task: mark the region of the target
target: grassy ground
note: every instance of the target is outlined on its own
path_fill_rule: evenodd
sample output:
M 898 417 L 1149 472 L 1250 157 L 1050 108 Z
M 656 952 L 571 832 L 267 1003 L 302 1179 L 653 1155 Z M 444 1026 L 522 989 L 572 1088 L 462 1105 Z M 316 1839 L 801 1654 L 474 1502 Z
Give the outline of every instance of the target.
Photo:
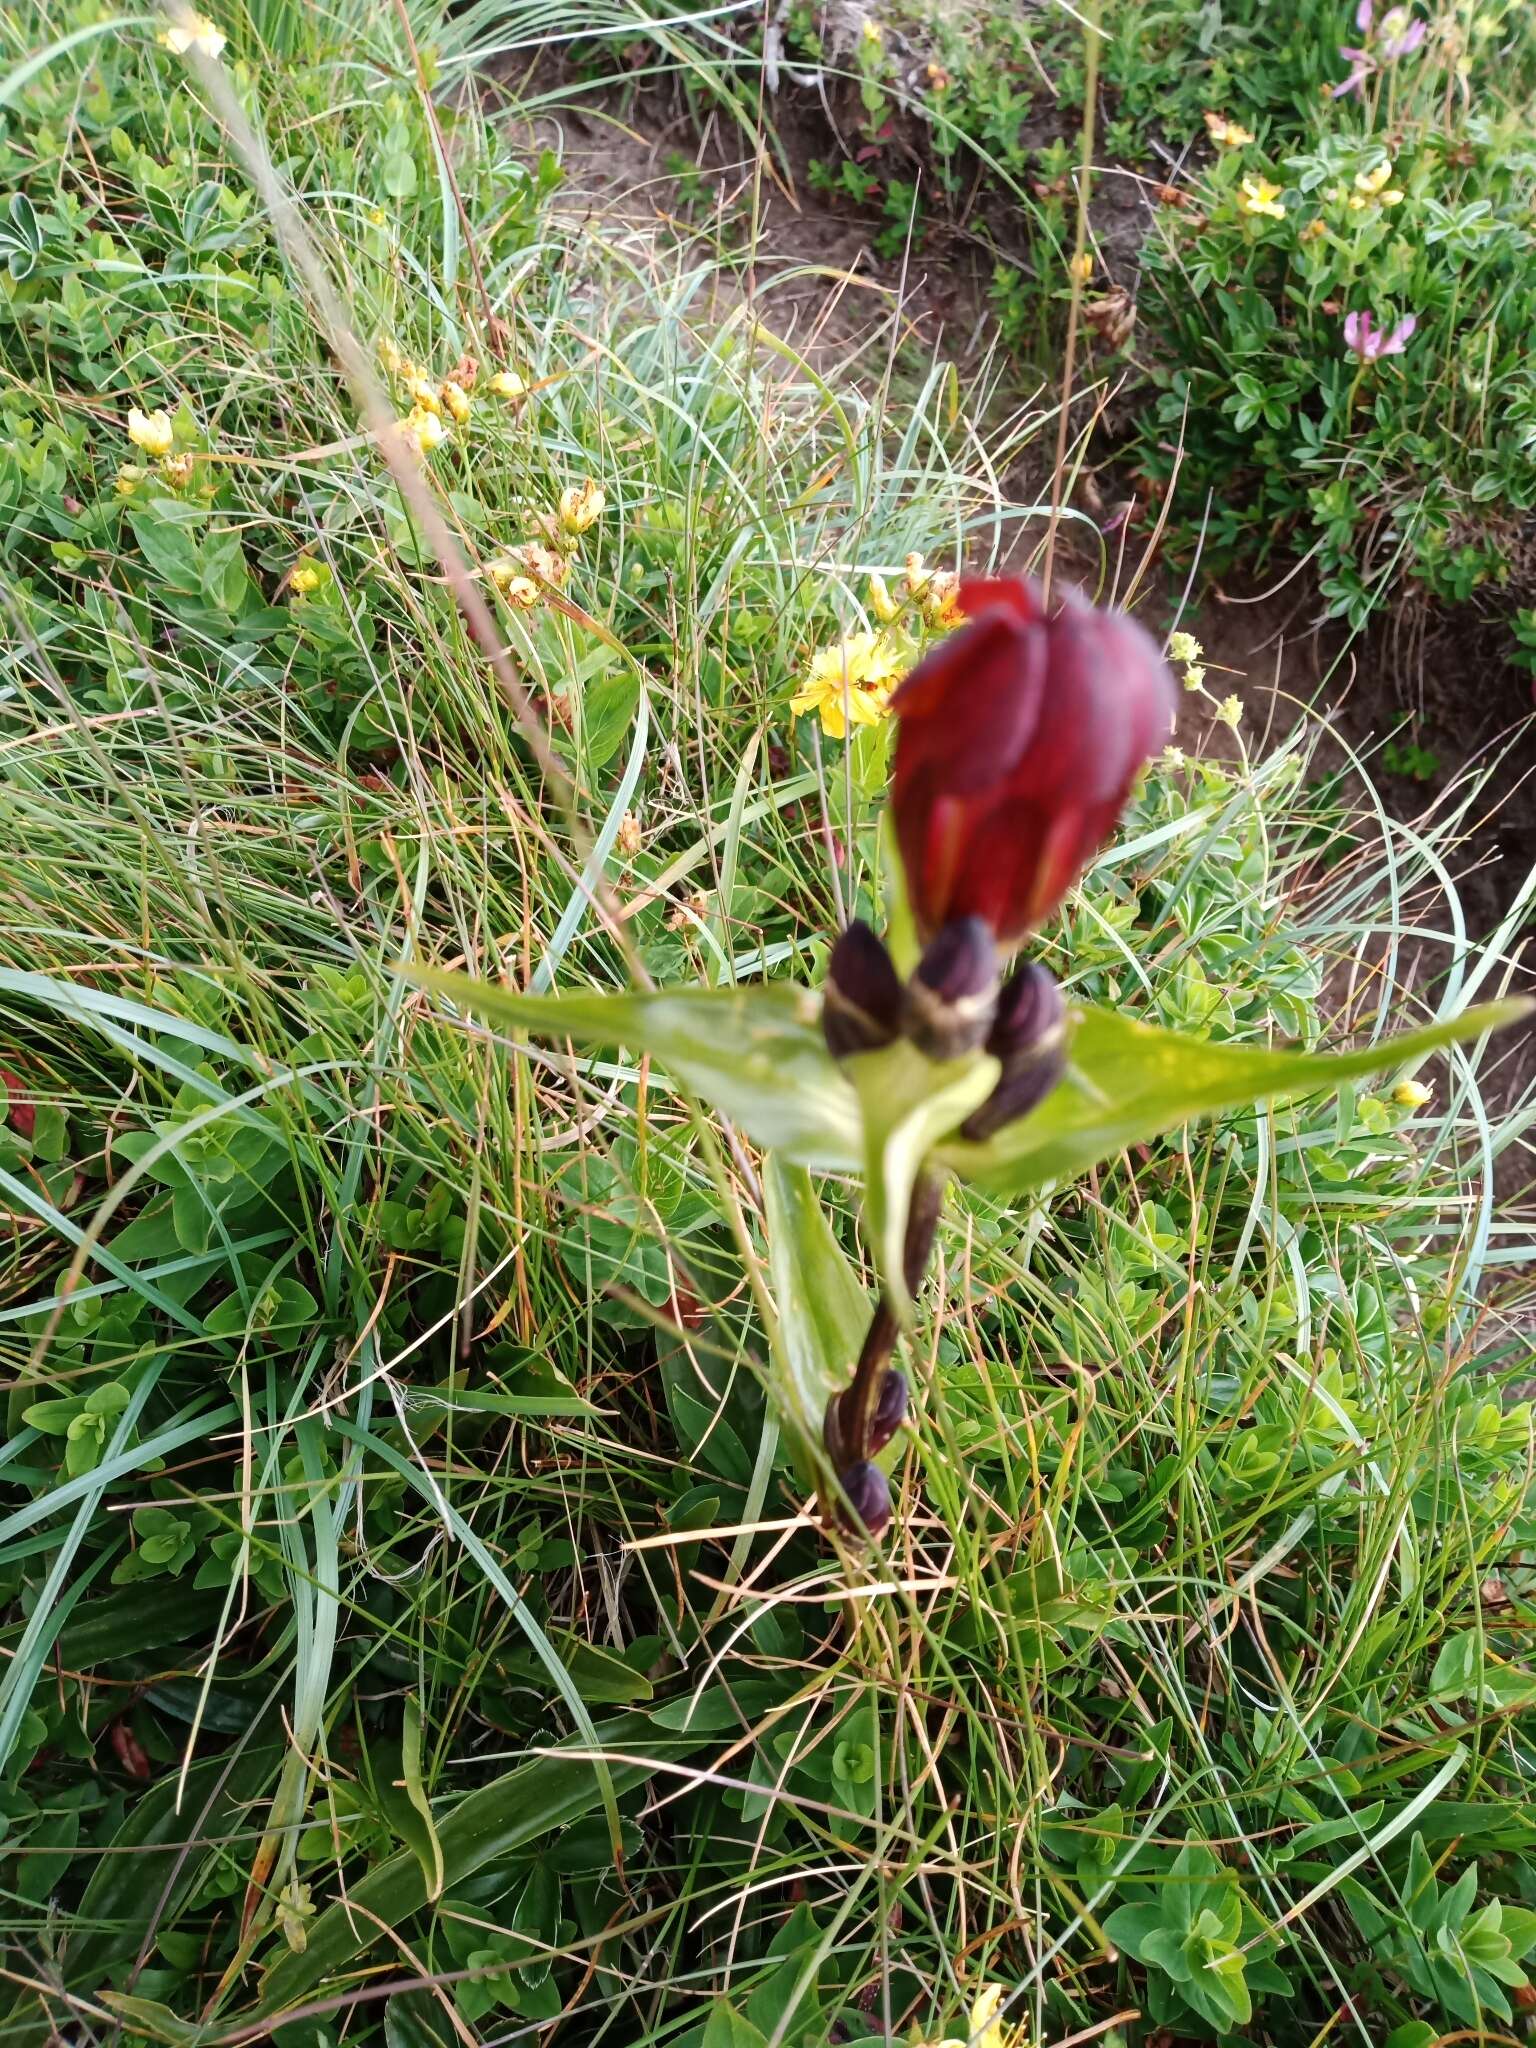
M 1184 1133 L 1021 1209 L 957 1197 L 910 1363 L 920 1396 L 897 1463 L 912 1508 L 863 1567 L 823 1544 L 764 1404 L 760 1299 L 794 1295 L 760 1213 L 760 1161 L 711 1143 L 648 1063 L 515 1047 L 444 1012 L 397 972 L 424 961 L 565 988 L 815 977 L 840 915 L 871 904 L 886 730 L 844 745 L 788 710 L 811 653 L 863 624 L 869 574 L 1012 552 L 1025 516 L 997 486 L 1028 433 L 941 364 L 808 365 L 709 242 L 612 230 L 563 208 L 558 163 L 514 160 L 457 89 L 439 24 L 270 6 L 226 19 L 222 77 L 88 6 L 8 22 L 1 152 L 21 252 L 0 300 L 0 492 L 5 508 L 3 1061 L 8 1413 L 0 1532 L 6 2038 L 425 2043 L 553 2037 L 626 2044 L 963 2038 L 977 1988 L 1000 1982 L 1029 2037 L 1431 2040 L 1458 2027 L 1506 2032 L 1536 1924 L 1526 1672 L 1531 1416 L 1502 1394 L 1525 1374 L 1528 1226 L 1493 1202 L 1494 1172 L 1521 1157 L 1528 1106 L 1484 1107 L 1496 1045 L 1427 1068 L 1428 1100 L 1383 1089 Z M 1522 907 L 1484 952 L 1460 934 L 1455 816 L 1425 834 L 1307 781 L 1308 733 L 1269 757 L 1163 761 L 1044 948 L 1075 992 L 1222 1038 L 1370 1036 L 1503 985 Z M 447 421 L 439 449 L 389 466 L 367 409 L 413 410 L 405 356 Z M 130 407 L 170 414 L 170 461 L 127 439 Z M 826 1182 L 827 1214 L 859 1258 L 850 1191 Z

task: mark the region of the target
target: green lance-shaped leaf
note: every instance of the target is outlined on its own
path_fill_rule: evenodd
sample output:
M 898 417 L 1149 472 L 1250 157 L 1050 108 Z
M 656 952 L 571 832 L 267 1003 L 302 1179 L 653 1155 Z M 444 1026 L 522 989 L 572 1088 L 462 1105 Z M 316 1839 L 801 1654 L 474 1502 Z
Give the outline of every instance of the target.
M 459 974 L 415 967 L 411 977 L 465 1011 L 527 1035 L 586 1046 L 623 1047 L 651 1054 L 678 1080 L 707 1100 L 759 1146 L 778 1149 L 786 1159 L 825 1171 L 854 1171 L 860 1164 L 862 1147 L 857 1097 L 824 1046 L 819 1024 L 820 997 L 791 985 L 736 989 L 527 996 Z
M 602 1803 L 598 1773 L 580 1744 L 539 1754 L 464 1797 L 436 1822 L 441 1889 L 449 1892 L 476 1871 L 567 1825 Z M 332 1985 L 361 1957 L 427 1906 L 432 1887 L 420 1856 L 407 1848 L 372 1869 L 310 1923 L 304 1952 L 284 1954 L 268 1970 L 253 2017 L 274 2017 L 305 2000 L 322 1984 Z M 621 1795 L 647 1782 L 661 1760 L 681 1761 L 708 1738 L 663 1733 L 638 1713 L 597 1727 L 614 1792 Z M 226 2029 L 239 2023 L 238 2015 L 225 2017 Z M 399 1963 L 399 1951 L 391 1945 L 391 1962 Z
M 950 1137 L 936 1150 L 935 1163 L 998 1195 L 1021 1193 L 1048 1182 L 1070 1180 L 1108 1156 L 1197 1118 L 1330 1089 L 1348 1079 L 1380 1072 L 1517 1020 L 1533 1007 L 1523 1000 L 1492 1003 L 1363 1049 L 1330 1055 L 1193 1039 L 1092 1007 L 1073 1012 L 1068 1073 L 1037 1110 L 980 1144 Z

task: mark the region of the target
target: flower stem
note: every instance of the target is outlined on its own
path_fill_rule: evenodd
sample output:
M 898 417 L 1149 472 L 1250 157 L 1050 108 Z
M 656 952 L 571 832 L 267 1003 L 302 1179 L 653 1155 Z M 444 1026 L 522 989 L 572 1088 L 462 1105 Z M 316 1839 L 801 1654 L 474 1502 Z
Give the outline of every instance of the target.
M 850 1387 L 836 1401 L 844 1457 L 852 1463 L 867 1458 L 870 1430 L 884 1374 L 894 1350 L 899 1324 L 886 1298 L 882 1293 L 863 1342 Z M 942 1181 L 930 1175 L 920 1175 L 913 1189 L 903 1249 L 903 1271 L 908 1293 L 916 1296 L 931 1257 L 942 1200 Z

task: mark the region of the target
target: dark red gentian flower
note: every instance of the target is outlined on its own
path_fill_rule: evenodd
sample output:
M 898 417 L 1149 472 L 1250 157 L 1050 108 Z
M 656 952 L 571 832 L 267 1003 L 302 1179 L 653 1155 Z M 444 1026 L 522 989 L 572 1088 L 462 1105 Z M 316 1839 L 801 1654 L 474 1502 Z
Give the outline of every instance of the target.
M 915 920 L 925 941 L 958 919 L 980 918 L 1006 948 L 1047 918 L 1113 828 L 1140 768 L 1172 733 L 1175 684 L 1152 638 L 1128 616 L 1095 607 L 1073 593 L 1044 604 L 1038 586 L 1024 579 L 967 579 L 958 598 L 968 622 L 928 653 L 891 700 L 898 722 L 891 800 Z

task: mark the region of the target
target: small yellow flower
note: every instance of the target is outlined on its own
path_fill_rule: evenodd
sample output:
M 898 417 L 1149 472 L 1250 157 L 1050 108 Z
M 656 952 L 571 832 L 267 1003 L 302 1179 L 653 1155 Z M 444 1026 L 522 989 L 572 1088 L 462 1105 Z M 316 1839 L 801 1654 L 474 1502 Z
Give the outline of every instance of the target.
M 127 426 L 128 439 L 150 456 L 158 458 L 170 454 L 174 441 L 174 430 L 169 413 L 163 409 L 158 409 L 147 415 L 136 407 L 130 409 Z
M 919 599 L 931 581 L 931 572 L 926 569 L 922 555 L 914 552 L 907 555 L 905 562 L 904 586 L 909 596 Z
M 643 832 L 640 818 L 634 811 L 626 811 L 622 816 L 616 835 L 615 845 L 625 859 L 633 859 L 643 848 Z
M 833 739 L 845 738 L 849 725 L 873 725 L 886 714 L 892 690 L 904 671 L 902 655 L 880 634 L 863 629 L 818 652 L 811 658 L 803 684 L 791 700 L 790 709 L 795 718 L 811 712 L 819 716 L 824 730 Z
M 473 409 L 470 397 L 459 385 L 446 380 L 441 386 L 439 395 L 442 406 L 458 424 L 464 424 L 469 418 Z
M 1424 1107 L 1431 1099 L 1433 1091 L 1429 1086 L 1414 1080 L 1402 1080 L 1391 1090 L 1392 1100 L 1397 1106 L 1409 1110 L 1417 1110 Z
M 404 440 L 419 455 L 429 454 L 439 447 L 447 437 L 448 430 L 437 413 L 416 406 L 411 413 L 399 422 L 399 429 Z
M 934 630 L 947 630 L 959 623 L 962 615 L 959 606 L 959 576 L 953 572 L 944 571 L 933 574 L 919 602 L 919 607 L 926 624 Z
M 968 2020 L 967 2037 L 963 2042 L 951 2038 L 937 2044 L 935 2048 L 1023 2048 L 1027 2038 L 1027 2029 L 1023 2024 L 1007 2025 L 1000 2016 L 1006 1994 L 1002 1986 L 991 1984 L 984 1986 L 971 2007 Z
M 122 464 L 118 468 L 114 482 L 114 488 L 118 496 L 129 497 L 133 495 L 148 476 L 149 472 L 146 468 L 133 464 Z
M 1242 701 L 1235 693 L 1222 700 L 1218 707 L 1215 715 L 1220 722 L 1225 724 L 1235 731 L 1239 728 L 1242 716 Z
M 882 25 L 872 17 L 867 17 L 863 22 L 861 31 L 864 42 L 876 48 L 884 47 L 884 31 Z
M 1253 132 L 1219 114 L 1207 110 L 1203 117 L 1211 141 L 1220 147 L 1229 148 L 1239 148 L 1252 144 L 1255 139 Z
M 1094 261 L 1090 252 L 1083 251 L 1071 258 L 1068 264 L 1068 274 L 1075 282 L 1086 284 L 1091 280 L 1094 270 Z
M 900 607 L 893 598 L 883 576 L 877 573 L 870 576 L 868 582 L 868 601 L 870 609 L 878 620 L 886 624 L 892 623 L 899 617 Z
M 577 485 L 570 486 L 562 492 L 558 504 L 559 522 L 569 534 L 581 534 L 590 529 L 602 515 L 606 504 L 606 495 L 601 486 L 590 478 Z
M 324 580 L 323 573 L 319 566 L 304 560 L 292 570 L 289 580 L 290 589 L 299 596 L 308 596 L 320 588 Z
M 156 38 L 161 46 L 180 56 L 195 51 L 211 59 L 217 59 L 226 45 L 227 37 L 206 17 L 199 13 L 186 11 Z
M 512 401 L 519 400 L 527 394 L 528 386 L 520 376 L 513 372 L 503 370 L 493 374 L 489 380 L 489 390 L 497 396 Z
M 1237 199 L 1238 209 L 1249 217 L 1261 216 L 1277 219 L 1285 218 L 1285 210 L 1279 199 L 1283 188 L 1261 176 L 1249 176 L 1242 179 Z
M 1206 669 L 1202 664 L 1191 663 L 1184 668 L 1182 680 L 1184 689 L 1193 692 L 1201 691 L 1205 688 Z
M 1371 170 L 1357 173 L 1354 182 L 1356 189 L 1365 195 L 1374 197 L 1380 194 L 1390 181 L 1393 167 L 1390 159 L 1385 159 Z
M 1180 665 L 1186 665 L 1198 661 L 1203 651 L 1201 644 L 1194 636 L 1186 631 L 1176 631 L 1169 638 L 1167 651 L 1170 660 Z
M 418 373 L 407 380 L 406 392 L 416 410 L 440 415 L 444 407 L 437 386 L 424 376 Z
M 381 228 L 387 225 L 388 215 L 382 207 L 376 206 L 369 209 L 368 218 L 370 224 L 377 228 Z
M 502 557 L 488 565 L 487 574 L 494 587 L 511 604 L 522 609 L 530 609 L 538 603 L 540 595 L 539 586 L 523 572 L 515 557 Z

